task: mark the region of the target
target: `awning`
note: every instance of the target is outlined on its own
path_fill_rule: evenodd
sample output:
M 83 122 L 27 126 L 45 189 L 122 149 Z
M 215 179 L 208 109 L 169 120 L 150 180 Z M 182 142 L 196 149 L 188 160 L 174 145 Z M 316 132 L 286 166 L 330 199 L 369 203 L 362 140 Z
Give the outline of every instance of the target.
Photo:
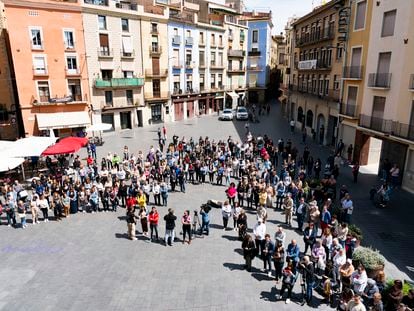
M 111 130 L 112 128 L 112 124 L 106 123 L 97 123 L 99 124 L 95 124 L 89 127 L 84 131 L 88 132 L 92 132 L 96 131 L 98 132 L 102 131 Z
M 9 158 L 19 158 L 36 156 L 40 156 L 45 149 L 54 143 L 55 143 L 56 139 L 55 137 L 39 137 L 34 136 L 25 138 L 13 142 L 5 141 L 7 142 L 0 141 L 0 157 Z
M 72 112 L 50 113 L 40 113 L 36 114 L 37 121 L 39 130 L 68 128 L 85 127 L 90 125 L 90 119 L 88 113 L 85 111 L 80 111 L 78 112 Z
M 122 39 L 123 52 L 126 53 L 132 53 L 133 51 L 133 47 L 131 37 L 127 36 L 123 36 Z
M 25 160 L 24 158 L 11 158 L 3 157 L 3 155 L 0 155 L 0 172 L 3 172 L 11 170 L 17 167 L 22 164 Z
M 239 95 L 233 91 L 231 92 L 227 92 L 227 95 L 231 96 L 233 100 L 236 99 L 236 101 L 239 97 Z
M 74 153 L 78 151 L 80 149 L 87 144 L 88 140 L 87 138 L 81 137 L 67 137 L 62 139 L 57 143 L 55 145 L 51 146 L 45 150 L 42 154 L 43 155 L 48 155 L 67 154 Z

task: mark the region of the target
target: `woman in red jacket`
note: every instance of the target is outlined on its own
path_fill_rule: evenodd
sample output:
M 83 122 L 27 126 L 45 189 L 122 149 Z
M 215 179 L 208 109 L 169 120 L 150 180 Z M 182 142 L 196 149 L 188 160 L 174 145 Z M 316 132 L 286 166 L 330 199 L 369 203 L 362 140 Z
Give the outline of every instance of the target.
M 151 233 L 150 238 L 151 243 L 153 240 L 153 234 L 155 230 L 155 237 L 157 242 L 159 240 L 158 235 L 158 228 L 159 214 L 155 206 L 153 206 L 151 211 L 149 214 L 149 220 Z
M 236 205 L 235 204 L 235 200 L 237 193 L 237 189 L 234 182 L 232 182 L 227 190 L 225 191 L 227 195 L 229 201 L 232 206 Z

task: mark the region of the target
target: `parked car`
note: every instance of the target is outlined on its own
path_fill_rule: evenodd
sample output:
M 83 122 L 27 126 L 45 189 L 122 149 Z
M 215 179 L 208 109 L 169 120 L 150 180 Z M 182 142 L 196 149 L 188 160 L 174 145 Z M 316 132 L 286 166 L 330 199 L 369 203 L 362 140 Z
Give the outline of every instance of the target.
M 242 106 L 238 106 L 240 107 L 237 107 L 236 114 L 236 119 L 239 120 L 248 120 L 249 116 L 248 112 L 246 108 Z
M 230 109 L 224 109 L 221 113 L 219 119 L 222 120 L 231 120 L 229 121 L 233 120 L 233 111 Z

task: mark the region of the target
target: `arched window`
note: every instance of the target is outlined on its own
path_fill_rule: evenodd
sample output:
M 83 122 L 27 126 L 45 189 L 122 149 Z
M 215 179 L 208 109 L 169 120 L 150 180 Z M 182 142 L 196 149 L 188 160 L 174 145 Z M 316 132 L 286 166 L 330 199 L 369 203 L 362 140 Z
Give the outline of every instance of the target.
M 306 120 L 306 126 L 312 128 L 313 124 L 313 112 L 310 110 L 307 111 Z
M 303 123 L 304 117 L 304 115 L 302 107 L 298 107 L 297 112 L 297 122 Z

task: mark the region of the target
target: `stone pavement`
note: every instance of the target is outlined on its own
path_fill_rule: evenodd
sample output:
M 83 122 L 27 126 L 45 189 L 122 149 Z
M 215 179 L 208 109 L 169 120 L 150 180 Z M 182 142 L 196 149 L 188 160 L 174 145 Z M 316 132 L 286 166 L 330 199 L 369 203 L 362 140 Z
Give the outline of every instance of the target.
M 257 269 L 262 268 L 262 261 L 257 259 L 252 263 L 256 269 L 251 273 L 244 271 L 240 245 L 235 231 L 222 231 L 220 210 L 211 210 L 211 236 L 195 239 L 191 245 L 183 245 L 180 241 L 172 247 L 149 243 L 140 235 L 138 241 L 126 240 L 126 224 L 123 218 L 125 211 L 121 209 L 116 213 L 78 214 L 60 223 L 51 222 L 47 224 L 31 225 L 25 230 L 0 227 L 0 254 L 2 262 L 0 269 L 0 310 L 126 310 L 134 308 L 141 310 L 261 310 L 298 310 L 301 290 L 295 286 L 293 303 L 287 305 L 283 302 L 275 302 L 275 283 Z M 354 222 L 364 230 L 365 244 L 371 244 L 381 250 L 389 262 L 386 266 L 387 275 L 401 276 L 397 268 L 407 272 L 404 267 L 412 262 L 412 242 L 407 238 L 404 247 L 396 241 L 387 243 L 387 228 L 396 228 L 388 233 L 396 235 L 403 231 L 407 237 L 414 236 L 407 212 L 402 213 L 403 203 L 388 210 L 377 210 L 366 200 L 373 177 L 363 175 L 357 187 L 350 185 L 356 204 Z M 229 134 L 236 138 L 244 134 L 244 122 L 218 122 L 216 116 L 208 116 L 173 124 L 167 124 L 168 136 L 172 137 L 173 133 L 189 138 L 207 135 L 217 140 L 227 138 Z M 112 134 L 104 134 L 106 143 L 98 149 L 98 158 L 106 155 L 109 150 L 121 153 L 125 144 L 129 145 L 131 151 L 146 150 L 150 144 L 157 144 L 156 126 Z M 184 209 L 195 210 L 209 199 L 224 200 L 224 187 L 208 185 L 189 186 L 186 194 L 174 193 L 169 196 L 169 206 L 174 208 L 177 216 L 181 216 Z M 262 123 L 250 125 L 254 133 L 266 133 L 275 139 L 290 136 L 287 125 L 273 105 L 271 116 L 262 117 Z M 270 211 L 268 230 L 272 235 L 283 216 L 278 212 Z M 312 150 L 324 160 L 329 149 L 311 145 Z M 412 205 L 412 197 L 402 192 L 392 198 L 397 201 L 401 199 Z M 287 241 L 295 237 L 303 247 L 302 239 L 293 231 L 287 228 Z M 350 184 L 351 179 L 349 170 L 345 169 L 339 181 Z M 253 227 L 255 217 L 254 213 L 248 213 L 248 224 Z M 160 235 L 164 236 L 164 221 L 160 220 Z M 164 215 L 167 208 L 159 207 L 160 214 Z M 315 297 L 315 308 L 319 305 L 320 297 Z M 322 310 L 329 310 L 326 306 L 318 306 Z M 305 305 L 304 310 L 312 309 Z M 388 226 L 381 221 L 388 221 Z M 139 224 L 137 230 L 142 231 Z M 180 225 L 176 231 L 180 233 Z

